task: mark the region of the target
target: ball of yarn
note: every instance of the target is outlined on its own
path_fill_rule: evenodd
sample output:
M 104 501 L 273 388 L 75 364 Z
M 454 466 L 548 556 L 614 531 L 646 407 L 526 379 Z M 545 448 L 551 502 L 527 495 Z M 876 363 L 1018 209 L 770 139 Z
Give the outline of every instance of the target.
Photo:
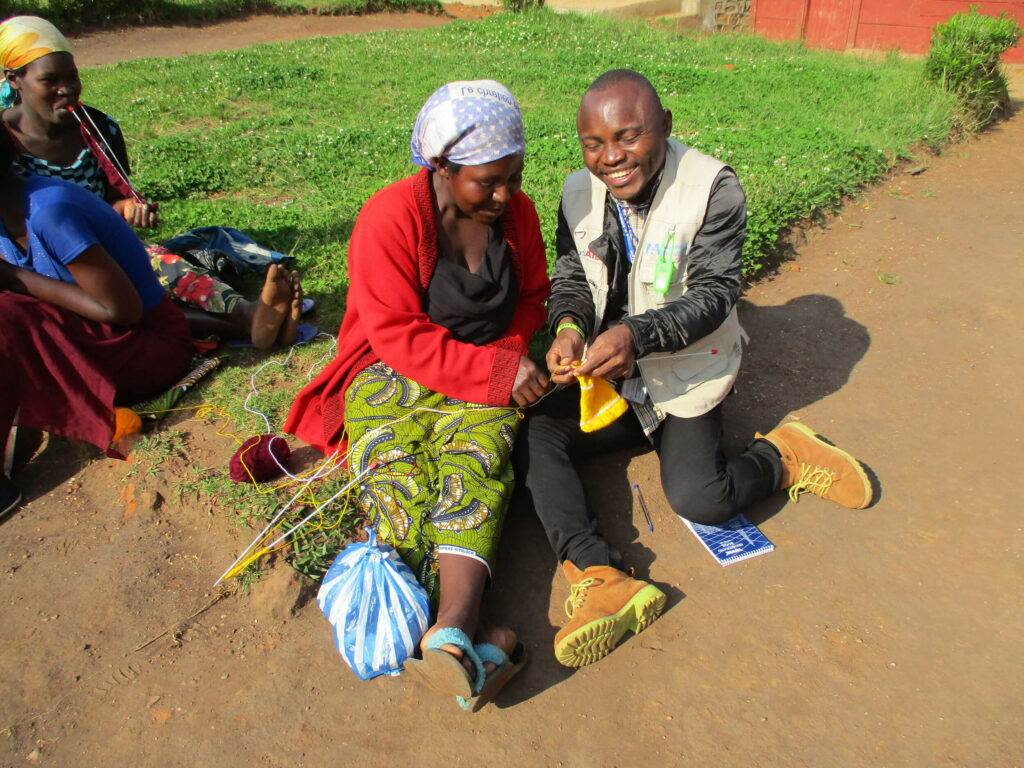
M 267 434 L 252 437 L 245 441 L 231 458 L 229 465 L 231 479 L 237 482 L 266 482 L 283 474 L 282 466 L 286 465 L 290 457 L 290 449 L 286 441 L 280 436 Z
M 118 407 L 114 409 L 115 432 L 112 439 L 112 443 L 116 443 L 120 439 L 129 435 L 138 433 L 142 431 L 142 424 L 140 416 L 134 411 L 128 408 Z

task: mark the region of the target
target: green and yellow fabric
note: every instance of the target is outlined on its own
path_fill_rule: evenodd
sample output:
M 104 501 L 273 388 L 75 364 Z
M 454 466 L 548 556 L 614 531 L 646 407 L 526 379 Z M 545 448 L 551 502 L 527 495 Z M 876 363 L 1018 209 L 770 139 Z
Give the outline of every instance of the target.
M 502 526 L 514 484 L 511 454 L 520 418 L 515 409 L 470 404 L 429 390 L 379 362 L 358 373 L 346 392 L 345 421 L 351 451 L 348 461 L 352 476 L 367 473 L 359 491 L 359 503 L 379 537 L 393 546 L 426 589 L 436 612 L 439 595 L 439 555 L 448 552 L 478 559 L 492 569 Z

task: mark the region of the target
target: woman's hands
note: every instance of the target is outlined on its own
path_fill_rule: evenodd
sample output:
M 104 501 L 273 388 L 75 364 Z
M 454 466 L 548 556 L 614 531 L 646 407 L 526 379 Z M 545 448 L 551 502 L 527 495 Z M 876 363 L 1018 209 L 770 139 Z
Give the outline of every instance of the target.
M 159 224 L 159 218 L 154 206 L 128 198 L 113 202 L 113 207 L 131 227 L 153 229 Z
M 0 292 L 4 291 L 16 293 L 27 293 L 20 276 L 25 270 L 10 264 L 0 257 Z
M 520 357 L 519 366 L 512 390 L 512 399 L 518 407 L 526 407 L 538 401 L 547 391 L 550 385 L 547 377 L 543 372 L 529 357 L 524 355 Z

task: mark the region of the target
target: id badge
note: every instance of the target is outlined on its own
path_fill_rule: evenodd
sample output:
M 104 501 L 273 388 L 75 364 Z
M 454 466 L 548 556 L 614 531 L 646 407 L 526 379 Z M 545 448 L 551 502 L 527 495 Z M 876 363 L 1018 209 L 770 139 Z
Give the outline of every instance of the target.
M 660 259 L 655 266 L 653 282 L 653 288 L 655 292 L 663 294 L 667 292 L 671 283 L 674 272 L 674 265 L 672 261 L 664 259 Z

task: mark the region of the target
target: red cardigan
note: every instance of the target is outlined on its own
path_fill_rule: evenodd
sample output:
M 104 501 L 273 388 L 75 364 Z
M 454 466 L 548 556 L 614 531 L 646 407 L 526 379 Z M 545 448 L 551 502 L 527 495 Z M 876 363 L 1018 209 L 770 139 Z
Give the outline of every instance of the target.
M 345 392 L 356 374 L 380 359 L 399 373 L 436 392 L 468 402 L 497 406 L 508 406 L 521 355 L 527 354 L 529 339 L 546 321 L 544 305 L 550 290 L 544 245 L 534 204 L 522 191 L 511 198 L 500 220 L 518 283 L 518 303 L 512 319 L 502 338 L 483 346 L 456 341 L 447 329 L 431 321 L 423 309 L 423 300 L 438 260 L 437 236 L 428 169 L 380 190 L 362 207 L 353 230 L 348 257 L 350 286 L 335 359 L 296 397 L 283 429 L 326 454 L 341 446 Z

